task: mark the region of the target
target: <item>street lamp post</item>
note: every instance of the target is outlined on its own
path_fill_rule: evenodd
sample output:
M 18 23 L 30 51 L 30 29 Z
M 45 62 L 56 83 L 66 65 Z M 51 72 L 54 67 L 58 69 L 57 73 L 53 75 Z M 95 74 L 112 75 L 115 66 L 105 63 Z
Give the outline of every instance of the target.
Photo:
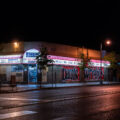
M 101 41 L 100 48 L 100 59 L 101 63 L 100 64 L 100 84 L 103 84 L 102 77 L 102 43 Z
M 11 72 L 11 85 L 15 85 L 16 83 L 16 73 L 13 69 Z M 13 42 L 13 45 L 15 53 L 16 53 L 18 48 L 19 48 L 19 43 L 17 42 Z
M 100 84 L 102 85 L 103 84 L 102 75 L 102 48 L 103 46 L 101 41 L 100 48 Z M 111 45 L 111 40 L 106 40 L 105 43 L 107 46 Z

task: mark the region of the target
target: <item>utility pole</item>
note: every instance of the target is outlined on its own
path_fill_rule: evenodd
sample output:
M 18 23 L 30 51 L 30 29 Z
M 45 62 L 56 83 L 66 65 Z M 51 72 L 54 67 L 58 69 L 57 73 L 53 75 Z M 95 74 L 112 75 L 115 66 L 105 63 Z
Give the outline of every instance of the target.
M 102 85 L 103 84 L 102 77 L 102 42 L 100 45 L 100 62 L 101 60 L 100 65 L 100 84 Z

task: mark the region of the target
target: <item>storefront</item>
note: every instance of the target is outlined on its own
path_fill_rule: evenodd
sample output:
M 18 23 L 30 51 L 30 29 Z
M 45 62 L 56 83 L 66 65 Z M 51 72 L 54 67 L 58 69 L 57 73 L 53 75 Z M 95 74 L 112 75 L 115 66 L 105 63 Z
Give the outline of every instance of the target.
M 15 75 L 16 79 L 16 82 L 21 83 L 26 83 L 30 84 L 32 83 L 34 84 L 39 82 L 39 71 L 37 68 L 36 60 L 36 56 L 40 53 L 39 50 L 35 49 L 28 49 L 30 50 L 26 50 L 23 54 L 9 55 L 1 55 L 0 58 L 0 78 L 2 82 L 9 82 L 11 79 L 11 75 Z M 50 59 L 54 60 L 53 66 L 49 67 L 46 71 L 44 71 L 42 78 L 41 77 L 43 83 L 62 82 L 77 82 L 81 80 L 80 67 L 79 69 L 78 63 L 80 63 L 80 59 L 69 57 L 65 57 L 52 55 L 48 55 L 48 59 Z M 100 80 L 101 71 L 100 64 L 101 66 L 100 60 L 93 60 L 93 58 L 90 62 L 89 69 L 87 67 L 85 70 L 85 80 L 87 81 Z M 108 61 L 102 61 L 102 79 L 105 79 L 107 68 L 108 66 L 109 68 L 110 64 Z
M 39 51 L 35 49 L 29 49 L 31 50 L 27 50 L 24 54 L 16 55 L 8 55 L 0 56 L 0 77 L 2 82 L 9 82 L 11 78 L 11 75 L 15 75 L 16 79 L 16 82 L 23 83 L 21 82 L 26 83 L 37 83 L 37 72 L 38 74 L 37 70 L 36 57 L 39 53 Z
M 27 77 L 28 79 L 28 83 L 37 83 L 37 72 L 38 74 L 37 70 L 36 57 L 39 53 L 39 51 L 35 49 L 32 49 L 28 50 L 24 53 L 23 58 L 23 65 L 25 66 L 26 64 L 27 68 L 27 71 L 26 69 L 27 74 L 25 74 L 24 78 Z
M 81 72 L 79 65 L 78 67 L 78 63 L 80 63 L 80 59 L 73 58 L 67 57 L 55 56 L 49 55 L 48 57 L 49 59 L 53 59 L 54 61 L 54 68 L 52 71 L 52 68 L 50 69 L 49 70 L 50 73 L 51 71 L 51 74 L 49 74 L 48 78 L 49 82 L 51 79 L 53 79 L 53 81 L 60 82 L 77 82 L 81 80 L 81 74 L 80 70 Z M 107 61 L 102 61 L 102 72 L 101 69 L 101 61 L 99 60 L 90 60 L 89 67 L 85 69 L 85 80 L 88 81 L 99 81 L 101 79 L 101 75 L 102 75 L 102 79 L 105 80 L 106 80 L 108 72 L 107 69 L 110 65 L 111 64 Z M 55 81 L 55 74 L 57 74 L 56 79 Z M 52 78 L 52 73 L 54 77 Z M 53 71 L 53 74 L 52 72 Z
M 22 55 L 18 54 L 20 55 L 4 55 L 0 56 L 0 77 L 2 82 L 9 82 L 11 78 L 11 75 L 14 75 L 15 73 L 16 77 L 16 81 L 23 81 L 23 70 L 22 59 Z

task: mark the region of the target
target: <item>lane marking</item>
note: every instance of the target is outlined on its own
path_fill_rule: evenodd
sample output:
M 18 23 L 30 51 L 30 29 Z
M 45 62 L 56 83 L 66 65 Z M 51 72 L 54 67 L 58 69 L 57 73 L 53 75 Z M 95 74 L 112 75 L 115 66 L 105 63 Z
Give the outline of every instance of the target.
M 17 117 L 25 115 L 34 114 L 38 112 L 32 111 L 18 111 L 20 112 L 15 112 L 3 114 L 0 114 L 0 119 L 5 119 L 10 118 Z
M 39 101 L 41 100 L 35 99 L 29 99 L 17 98 L 8 98 L 0 97 L 0 100 L 15 100 L 20 101 L 18 100 L 23 101 Z

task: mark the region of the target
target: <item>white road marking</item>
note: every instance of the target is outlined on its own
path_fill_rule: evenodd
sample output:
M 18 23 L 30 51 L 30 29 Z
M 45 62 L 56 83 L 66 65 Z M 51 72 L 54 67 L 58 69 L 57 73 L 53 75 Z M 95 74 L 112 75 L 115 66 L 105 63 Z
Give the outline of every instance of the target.
M 17 98 L 8 98 L 0 97 L 0 100 L 15 100 L 20 101 L 18 100 L 25 101 L 39 101 L 41 100 L 35 99 L 29 99 Z
M 11 118 L 21 116 L 30 114 L 34 114 L 38 112 L 32 111 L 18 111 L 20 112 L 15 112 L 3 114 L 0 114 L 0 120 L 3 119 Z

